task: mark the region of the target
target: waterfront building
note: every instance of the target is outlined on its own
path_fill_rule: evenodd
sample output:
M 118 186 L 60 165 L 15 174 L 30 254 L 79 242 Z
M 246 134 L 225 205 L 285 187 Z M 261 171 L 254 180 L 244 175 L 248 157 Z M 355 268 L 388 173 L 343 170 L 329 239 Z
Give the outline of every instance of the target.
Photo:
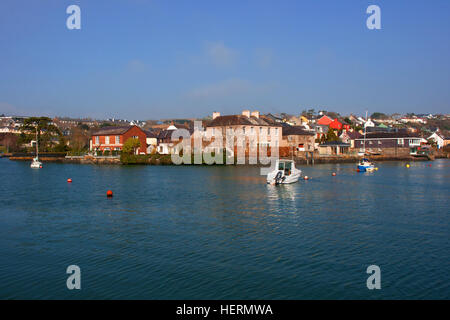
M 444 136 L 440 133 L 439 132 L 435 132 L 430 136 L 429 135 L 428 140 L 433 140 L 436 144 L 438 149 L 440 149 L 444 147 L 445 145 L 445 140 Z
M 108 127 L 105 127 L 95 131 L 92 134 L 90 142 L 90 151 L 121 151 L 125 142 L 130 138 L 137 138 L 141 142 L 141 146 L 135 151 L 139 154 L 147 154 L 147 135 L 140 127 L 136 126 L 112 126 Z
M 337 156 L 349 153 L 351 145 L 349 143 L 345 143 L 341 141 L 329 141 L 319 145 L 319 154 L 323 156 Z
M 157 149 L 157 139 L 158 135 L 154 132 L 149 130 L 144 130 L 144 131 L 146 134 L 147 152 L 147 154 L 149 154 L 153 152 L 153 151 Z
M 288 147 L 292 150 L 297 152 L 314 151 L 315 147 L 315 131 L 309 131 L 305 130 L 303 126 L 292 126 L 290 127 L 282 127 L 282 136 L 281 147 Z
M 179 143 L 176 141 L 172 141 L 172 133 L 178 129 L 175 125 L 171 124 L 170 126 L 163 130 L 161 130 L 157 136 L 157 152 L 160 154 L 170 154 L 174 152 L 174 147 Z
M 340 138 L 342 142 L 350 144 L 351 148 L 354 148 L 355 140 L 356 139 L 363 137 L 363 135 L 357 131 L 343 131 L 341 135 L 338 137 Z
M 419 136 L 406 132 L 369 132 L 364 139 L 365 136 L 355 139 L 354 146 L 355 149 L 359 149 L 362 153 L 364 149 L 364 141 L 365 139 L 365 148 L 366 152 L 374 154 L 380 154 L 394 156 L 408 155 L 417 152 L 417 148 L 421 146 L 421 139 Z
M 225 139 L 226 139 L 227 132 L 241 132 L 244 137 L 255 136 L 258 145 L 262 144 L 268 147 L 278 147 L 281 145 L 282 137 L 282 128 L 289 125 L 280 123 L 277 118 L 271 115 L 267 116 L 260 116 L 259 111 L 250 112 L 249 110 L 245 110 L 239 115 L 226 115 L 222 116 L 219 112 L 213 112 L 213 119 L 210 123 L 206 125 L 206 136 L 213 137 L 220 133 L 224 140 L 223 146 L 226 147 Z M 249 150 L 248 139 L 246 139 L 244 149 L 247 154 Z M 239 138 L 235 145 L 236 146 L 239 142 Z

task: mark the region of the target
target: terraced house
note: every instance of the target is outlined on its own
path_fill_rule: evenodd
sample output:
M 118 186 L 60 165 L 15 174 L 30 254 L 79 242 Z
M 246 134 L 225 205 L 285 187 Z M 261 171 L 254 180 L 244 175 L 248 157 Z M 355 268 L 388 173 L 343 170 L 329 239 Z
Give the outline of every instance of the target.
M 211 137 L 221 134 L 224 140 L 224 149 L 226 145 L 225 140 L 228 132 L 241 133 L 247 139 L 236 139 L 234 146 L 236 146 L 240 143 L 244 143 L 244 149 L 247 154 L 249 151 L 248 137 L 253 136 L 255 137 L 258 144 L 259 145 L 279 147 L 282 141 L 282 125 L 264 116 L 260 116 L 259 111 L 250 112 L 249 110 L 245 110 L 239 115 L 229 115 L 221 116 L 219 112 L 214 112 L 212 121 L 206 125 L 206 134 Z

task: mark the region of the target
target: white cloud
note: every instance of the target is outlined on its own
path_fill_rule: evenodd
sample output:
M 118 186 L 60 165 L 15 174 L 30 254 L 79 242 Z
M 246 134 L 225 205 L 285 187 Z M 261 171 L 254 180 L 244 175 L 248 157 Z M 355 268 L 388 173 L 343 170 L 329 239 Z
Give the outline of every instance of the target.
M 255 54 L 256 58 L 255 60 L 257 65 L 261 68 L 264 69 L 270 67 L 272 63 L 273 57 L 273 55 L 272 50 L 268 49 L 257 49 Z
M 225 46 L 223 42 L 211 42 L 206 44 L 206 55 L 210 62 L 217 66 L 224 67 L 229 67 L 234 65 L 237 61 L 238 55 L 236 51 L 230 48 Z
M 238 94 L 248 93 L 255 90 L 257 88 L 247 80 L 237 79 L 229 79 L 218 83 L 206 85 L 195 89 L 191 90 L 188 95 L 194 98 L 215 98 Z
M 21 115 L 23 112 L 23 110 L 21 110 L 14 106 L 6 102 L 1 102 L 0 100 L 0 114 L 11 115 Z
M 126 66 L 126 69 L 131 72 L 142 72 L 147 70 L 148 69 L 148 65 L 143 62 L 142 60 L 137 59 L 133 59 L 129 61 Z

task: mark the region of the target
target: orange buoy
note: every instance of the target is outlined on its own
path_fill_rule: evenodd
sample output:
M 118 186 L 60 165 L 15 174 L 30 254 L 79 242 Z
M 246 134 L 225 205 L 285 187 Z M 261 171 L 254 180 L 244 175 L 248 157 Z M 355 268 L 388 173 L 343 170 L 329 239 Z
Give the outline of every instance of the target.
M 332 176 L 336 176 L 336 173 L 334 172 L 333 171 Z
M 357 172 L 360 172 L 360 169 L 356 169 Z
M 70 178 L 66 180 L 68 181 L 66 182 L 71 183 L 72 181 L 72 179 Z
M 308 176 L 304 176 L 304 180 L 308 180 L 310 178 Z
M 108 190 L 107 193 L 107 197 L 112 197 L 113 196 L 113 192 L 110 190 Z

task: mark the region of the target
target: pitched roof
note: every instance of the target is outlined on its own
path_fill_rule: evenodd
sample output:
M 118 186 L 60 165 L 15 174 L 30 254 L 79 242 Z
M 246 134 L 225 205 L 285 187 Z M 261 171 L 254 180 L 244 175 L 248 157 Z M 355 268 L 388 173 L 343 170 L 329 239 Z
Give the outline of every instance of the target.
M 317 124 L 325 125 L 329 125 L 332 121 L 333 123 L 333 119 L 332 119 L 326 115 L 324 115 L 319 119 L 317 120 Z
M 104 127 L 97 130 L 92 133 L 93 137 L 95 135 L 119 135 L 123 134 L 132 128 L 134 126 L 107 126 L 109 127 Z
M 400 132 L 370 132 L 366 134 L 366 139 L 373 139 L 390 138 L 394 138 L 392 139 L 399 138 L 420 138 L 417 135 L 408 133 Z M 364 136 L 359 137 L 361 138 L 356 138 L 359 140 L 364 139 Z
M 158 135 L 154 132 L 149 130 L 143 130 L 145 133 L 148 139 L 149 138 L 157 138 Z
M 346 131 L 344 132 L 350 139 L 354 140 L 352 139 L 358 139 L 364 136 L 357 131 Z
M 294 135 L 309 135 L 313 136 L 316 134 L 313 132 L 305 130 L 302 126 L 289 126 L 287 127 L 283 127 L 282 130 L 282 134 L 283 136 Z
M 227 115 L 223 116 L 220 116 L 212 120 L 207 126 L 210 127 L 226 126 L 233 125 L 245 125 L 266 126 L 270 126 L 271 124 L 261 118 L 258 118 L 253 116 L 249 117 L 242 115 Z
M 324 143 L 319 145 L 319 147 L 333 146 L 350 147 L 350 144 L 342 142 L 343 141 L 328 141 Z

